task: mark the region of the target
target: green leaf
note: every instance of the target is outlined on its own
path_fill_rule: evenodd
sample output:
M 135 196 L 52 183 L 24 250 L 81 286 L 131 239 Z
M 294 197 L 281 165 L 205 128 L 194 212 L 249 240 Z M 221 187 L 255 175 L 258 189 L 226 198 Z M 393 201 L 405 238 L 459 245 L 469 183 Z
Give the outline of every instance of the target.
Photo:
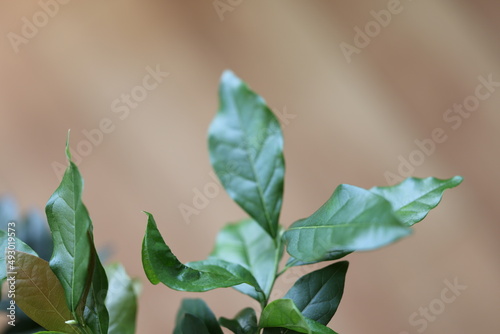
M 71 160 L 67 143 L 67 152 L 69 165 L 59 186 L 49 200 L 46 206 L 46 214 L 52 234 L 54 249 L 50 262 L 50 266 L 60 281 L 65 291 L 67 305 L 72 313 L 76 313 L 81 300 L 85 300 L 85 294 L 89 288 L 90 281 L 88 275 L 92 273 L 91 260 L 92 245 L 90 237 L 91 223 L 87 210 L 81 200 L 83 188 L 83 180 L 76 165 Z
M 287 268 L 298 266 L 314 264 L 319 262 L 336 260 L 344 257 L 352 253 L 352 251 L 334 251 L 329 253 L 324 257 L 316 261 L 305 262 L 291 257 L 287 260 L 286 267 Z
M 263 230 L 261 226 L 251 219 L 246 219 L 234 224 L 228 224 L 218 234 L 215 247 L 210 256 L 216 258 L 241 265 L 252 273 L 264 293 L 268 297 L 275 279 L 275 274 L 278 263 L 280 259 L 279 249 L 277 249 L 274 240 Z M 247 285 L 245 286 L 235 286 L 235 288 L 247 294 L 253 290 L 255 294 L 255 289 Z
M 391 203 L 397 217 L 406 225 L 411 226 L 425 218 L 429 211 L 436 207 L 439 203 L 445 190 L 458 186 L 464 180 L 459 175 L 452 178 L 443 180 L 431 177 L 423 179 L 415 178 L 408 178 L 399 184 L 394 186 L 386 187 L 374 187 L 369 191 L 383 197 Z
M 295 305 L 293 301 L 289 299 L 279 299 L 269 303 L 262 312 L 259 326 L 263 328 L 270 327 L 284 328 L 301 333 L 322 334 L 335 334 L 335 332 L 327 327 L 303 316 L 303 315 Z
M 258 327 L 256 314 L 254 309 L 250 308 L 245 308 L 237 314 L 234 319 L 229 319 L 222 317 L 219 319 L 219 323 L 223 326 L 227 328 L 236 334 L 256 334 L 258 331 Z
M 324 325 L 327 325 L 335 313 L 337 309 L 343 294 L 346 273 L 348 268 L 348 261 L 342 261 L 330 265 L 326 267 L 312 272 L 301 277 L 287 293 L 284 297 L 286 299 L 291 299 L 304 316 Z
M 7 226 L 7 231 L 0 230 L 0 296 L 1 292 L 2 283 L 7 277 L 7 271 L 13 272 L 14 262 L 8 262 L 13 260 L 15 256 L 15 250 L 19 251 L 33 255 L 38 257 L 35 251 L 32 250 L 32 248 L 19 239 L 15 237 L 15 230 L 9 230 Z
M 180 325 L 181 329 L 177 332 L 180 334 L 211 334 L 202 320 L 191 314 L 187 313 L 182 317 Z
M 200 292 L 206 291 L 218 288 L 229 287 L 241 284 L 246 283 L 260 290 L 260 287 L 251 273 L 240 265 L 217 259 L 211 259 L 183 264 L 177 259 L 170 249 L 165 243 L 158 229 L 155 221 L 153 217 L 150 213 L 146 213 L 148 216 L 148 223 L 142 246 L 142 259 L 143 265 L 146 275 L 152 284 L 157 284 L 160 282 L 175 290 L 181 291 Z
M 107 334 L 110 321 L 108 310 L 105 304 L 108 288 L 108 281 L 106 273 L 101 263 L 96 250 L 93 246 L 93 255 L 95 263 L 94 270 L 92 277 L 92 282 L 86 301 L 84 313 L 84 320 L 86 325 L 92 330 L 93 334 Z
M 64 322 L 72 319 L 72 315 L 66 304 L 64 290 L 59 281 L 50 268 L 49 263 L 33 255 L 24 252 L 16 251 L 16 258 L 15 262 L 16 282 L 15 300 L 17 305 L 34 321 L 47 330 L 56 331 L 67 333 L 79 333 L 72 327 Z
M 278 223 L 282 204 L 284 175 L 283 138 L 279 122 L 267 106 L 262 98 L 255 93 L 243 82 L 230 71 L 225 71 L 222 76 L 219 91 L 220 108 L 209 129 L 209 150 L 211 163 L 221 182 L 231 198 L 269 233 L 275 239 L 278 232 Z
M 411 229 L 401 223 L 393 213 L 392 206 L 387 200 L 364 189 L 348 185 L 340 185 L 328 201 L 319 209 L 309 217 L 296 222 L 284 233 L 284 239 L 287 244 L 287 251 L 291 256 L 304 262 L 319 261 L 338 251 L 372 250 L 393 242 L 411 233 Z
M 106 272 L 109 279 L 109 289 L 107 293 L 105 305 L 109 311 L 109 334 L 134 334 L 136 326 L 137 302 L 137 296 L 135 286 L 135 281 L 130 278 L 121 264 L 113 264 L 106 267 Z
M 182 334 L 199 333 L 201 332 L 185 331 L 185 320 L 194 320 L 191 322 L 196 323 L 196 327 L 200 329 L 205 328 L 208 334 L 221 334 L 223 333 L 214 314 L 203 300 L 199 299 L 184 299 L 178 312 L 176 318 L 176 327 L 174 330 L 174 334 Z M 199 320 L 199 324 L 195 319 L 195 318 Z

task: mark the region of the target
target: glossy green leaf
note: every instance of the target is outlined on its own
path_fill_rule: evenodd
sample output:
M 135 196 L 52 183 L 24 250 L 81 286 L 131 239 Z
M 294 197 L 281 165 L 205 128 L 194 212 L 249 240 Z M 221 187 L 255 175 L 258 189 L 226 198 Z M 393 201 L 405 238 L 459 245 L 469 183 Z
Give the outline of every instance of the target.
M 186 331 L 185 322 L 188 320 L 196 324 L 195 327 L 200 329 L 205 328 L 208 334 L 223 334 L 222 330 L 215 316 L 206 303 L 200 299 L 184 299 L 178 312 L 176 318 L 176 327 L 174 330 L 174 334 L 181 334 L 200 333 L 196 332 Z M 199 320 L 199 322 L 195 320 L 195 318 Z
M 57 278 L 49 267 L 49 263 L 36 256 L 27 253 L 16 251 L 16 258 L 15 262 L 16 282 L 15 300 L 17 305 L 34 321 L 47 330 L 56 331 L 67 333 L 79 333 L 71 326 L 66 324 L 65 322 L 72 319 L 72 315 L 66 304 L 64 289 Z
M 121 264 L 113 264 L 106 267 L 106 271 L 109 281 L 109 289 L 107 293 L 105 304 L 109 312 L 109 334 L 134 334 L 136 326 L 137 304 L 137 297 L 136 290 L 134 287 L 135 281 L 130 278 Z
M 284 172 L 283 139 L 279 121 L 267 106 L 262 98 L 255 93 L 243 82 L 230 71 L 225 71 L 222 76 L 219 91 L 220 108 L 209 129 L 209 150 L 211 163 L 221 182 L 231 198 L 268 232 L 275 239 L 278 233 L 278 222 L 282 205 Z
M 269 327 L 284 328 L 301 333 L 320 334 L 335 334 L 334 331 L 323 325 L 305 317 L 296 306 L 291 299 L 279 299 L 268 304 L 262 313 L 259 326 L 263 328 Z
M 66 333 L 54 331 L 43 331 L 39 332 L 34 333 L 36 334 L 66 334 Z
M 284 239 L 287 244 L 287 251 L 291 256 L 304 262 L 318 261 L 335 252 L 342 251 L 370 250 L 375 249 L 395 241 L 410 234 L 412 230 L 400 222 L 393 212 L 391 204 L 382 197 L 364 189 L 348 185 L 340 185 L 328 201 L 319 209 L 309 217 L 296 222 L 284 233 Z
M 180 323 L 180 327 L 181 329 L 177 332 L 180 334 L 211 334 L 202 320 L 192 314 L 186 313 L 182 318 Z
M 275 277 L 276 268 L 280 259 L 279 252 L 273 239 L 263 230 L 261 226 L 251 219 L 247 219 L 234 224 L 228 224 L 218 234 L 215 247 L 211 254 L 211 257 L 221 259 L 233 263 L 239 264 L 251 272 L 266 295 L 269 296 Z M 244 293 L 249 294 L 249 289 L 256 290 L 247 285 L 234 287 Z
M 93 334 L 107 334 L 110 321 L 108 310 L 105 304 L 108 288 L 108 281 L 107 276 L 94 247 L 93 250 L 93 261 L 95 261 L 94 270 L 92 277 L 92 282 L 86 300 L 84 315 L 84 320 L 87 326 L 92 330 Z
M 442 198 L 443 192 L 448 189 L 458 186 L 463 180 L 459 175 L 452 178 L 443 180 L 431 177 L 423 179 L 417 178 L 408 178 L 399 184 L 394 186 L 386 187 L 374 187 L 369 191 L 383 197 L 391 203 L 397 217 L 405 224 L 409 226 L 419 222 L 434 208 L 438 205 Z
M 144 269 L 147 276 L 151 283 L 156 284 L 160 282 L 175 290 L 181 291 L 202 292 L 218 288 L 229 287 L 245 283 L 250 285 L 259 290 L 260 288 L 255 279 L 249 271 L 240 265 L 217 259 L 211 259 L 183 264 L 178 260 L 164 241 L 151 214 L 147 213 L 148 217 L 148 223 L 142 246 L 142 260 Z
M 324 325 L 327 325 L 335 313 L 341 300 L 343 293 L 346 273 L 348 268 L 348 261 L 342 261 L 330 265 L 326 267 L 312 272 L 301 277 L 287 293 L 284 297 L 286 299 L 291 299 L 304 316 Z
M 72 162 L 67 143 L 67 153 L 69 164 L 59 186 L 49 200 L 46 206 L 46 214 L 51 231 L 54 245 L 54 250 L 50 262 L 50 266 L 60 281 L 65 291 L 66 301 L 71 311 L 75 313 L 81 300 L 85 300 L 84 295 L 88 290 L 90 282 L 88 275 L 94 271 L 91 267 L 91 258 L 92 246 L 90 237 L 91 223 L 87 210 L 82 202 L 81 197 L 83 189 L 83 180 L 76 165 Z
M 222 317 L 219 319 L 219 323 L 223 326 L 231 331 L 236 334 L 254 334 L 258 333 L 257 317 L 254 309 L 250 308 L 245 308 L 236 315 L 234 319 L 230 319 Z

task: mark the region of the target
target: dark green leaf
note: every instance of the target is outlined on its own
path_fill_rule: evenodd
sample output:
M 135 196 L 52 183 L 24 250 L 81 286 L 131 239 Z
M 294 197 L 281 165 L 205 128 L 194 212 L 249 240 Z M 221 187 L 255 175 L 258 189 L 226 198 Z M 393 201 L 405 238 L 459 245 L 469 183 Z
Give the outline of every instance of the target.
M 46 329 L 68 333 L 79 333 L 71 326 L 66 324 L 65 322 L 72 319 L 72 315 L 66 304 L 64 290 L 59 281 L 50 268 L 47 262 L 33 255 L 27 253 L 16 251 L 15 269 L 16 275 L 16 283 L 15 300 L 17 305 L 34 321 Z
M 180 324 L 181 330 L 177 333 L 182 334 L 211 334 L 205 325 L 202 320 L 192 314 L 186 313 L 182 318 Z
M 325 258 L 330 254 L 340 251 L 372 250 L 395 241 L 411 233 L 411 229 L 401 223 L 393 213 L 391 205 L 387 200 L 364 189 L 348 185 L 340 185 L 328 201 L 318 210 L 309 217 L 296 222 L 284 233 L 284 239 L 287 244 L 287 251 L 291 256 L 304 262 L 318 261 Z
M 263 230 L 261 226 L 251 219 L 247 219 L 234 224 L 226 225 L 218 234 L 215 247 L 210 256 L 229 262 L 239 264 L 251 272 L 266 295 L 269 296 L 275 277 L 276 268 L 279 260 L 279 249 L 276 248 L 274 240 Z M 249 289 L 255 292 L 255 289 L 246 285 L 246 287 L 241 286 L 234 287 L 246 294 Z
M 259 326 L 263 328 L 269 327 L 286 328 L 300 333 L 329 334 L 335 334 L 335 332 L 327 327 L 303 316 L 291 299 L 279 299 L 269 303 L 262 312 Z
M 278 222 L 282 204 L 284 171 L 283 140 L 279 122 L 267 106 L 262 98 L 249 89 L 246 84 L 237 77 L 230 71 L 225 71 L 222 76 L 219 90 L 220 108 L 209 129 L 209 145 L 210 159 L 213 167 L 230 197 L 267 231 L 275 239 L 278 233 Z
M 127 274 L 122 265 L 118 264 L 113 264 L 106 267 L 106 271 L 109 281 L 109 289 L 106 298 L 106 306 L 109 311 L 109 334 L 134 334 L 136 326 L 137 302 L 137 297 L 134 285 L 136 284 Z
M 71 160 L 67 143 L 67 153 L 69 165 L 59 186 L 49 200 L 46 206 L 46 214 L 52 234 L 54 249 L 50 262 L 50 266 L 60 281 L 65 291 L 66 301 L 71 312 L 75 313 L 81 300 L 84 300 L 84 295 L 88 290 L 90 282 L 88 275 L 92 273 L 91 262 L 92 243 L 90 239 L 91 223 L 87 210 L 81 200 L 83 188 L 83 180 L 76 165 Z
M 84 313 L 84 319 L 87 326 L 92 330 L 93 334 L 107 334 L 109 326 L 109 314 L 105 302 L 108 289 L 108 281 L 106 273 L 102 265 L 94 247 L 93 250 L 93 255 L 95 263 L 94 270 L 92 277 L 92 282 L 86 301 Z
M 219 320 L 220 324 L 225 327 L 232 331 L 233 333 L 238 334 L 257 334 L 258 330 L 257 318 L 254 309 L 250 308 L 245 308 L 237 314 L 234 319 L 229 319 L 222 317 Z
M 291 299 L 305 317 L 316 321 L 326 326 L 335 313 L 337 309 L 343 294 L 346 273 L 348 268 L 348 261 L 342 261 L 330 265 L 326 267 L 312 272 L 300 278 L 287 293 L 284 297 L 286 299 Z
M 148 217 L 148 223 L 142 247 L 142 260 L 144 269 L 147 276 L 151 283 L 156 284 L 160 282 L 175 290 L 182 291 L 201 292 L 224 287 L 230 287 L 245 283 L 249 284 L 257 289 L 260 289 L 258 284 L 255 280 L 251 273 L 240 265 L 217 259 L 211 259 L 183 264 L 174 255 L 164 241 L 151 214 L 147 213 Z
M 176 327 L 174 330 L 174 334 L 182 334 L 199 333 L 197 332 L 186 332 L 184 323 L 186 320 L 192 320 L 195 318 L 199 320 L 199 324 L 195 325 L 199 328 L 204 327 L 209 334 L 223 334 L 222 330 L 219 325 L 215 316 L 213 313 L 204 301 L 200 299 L 184 299 L 178 312 L 176 318 Z
M 394 186 L 386 187 L 373 187 L 370 191 L 383 197 L 391 203 L 397 217 L 406 225 L 411 226 L 425 218 L 429 211 L 437 206 L 441 200 L 444 191 L 457 186 L 464 180 L 459 175 L 449 179 L 443 180 L 431 177 L 423 179 L 415 178 L 408 178 L 399 184 Z

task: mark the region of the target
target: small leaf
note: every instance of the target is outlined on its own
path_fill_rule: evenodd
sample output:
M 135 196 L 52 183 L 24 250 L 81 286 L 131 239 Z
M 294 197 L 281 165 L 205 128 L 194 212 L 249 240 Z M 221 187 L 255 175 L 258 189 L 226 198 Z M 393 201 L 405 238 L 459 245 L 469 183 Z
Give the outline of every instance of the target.
M 287 244 L 287 251 L 291 256 L 304 262 L 318 261 L 340 251 L 372 250 L 393 242 L 410 234 L 412 230 L 401 223 L 393 213 L 391 205 L 387 200 L 364 189 L 348 185 L 340 185 L 328 201 L 319 209 L 309 217 L 296 222 L 284 233 L 284 239 Z
M 219 91 L 220 108 L 209 129 L 209 150 L 211 163 L 221 182 L 231 198 L 269 233 L 272 238 L 276 238 L 278 231 L 278 222 L 282 205 L 284 174 L 283 139 L 279 121 L 267 106 L 262 98 L 255 93 L 243 82 L 230 71 L 225 71 L 222 76 Z
M 335 332 L 327 327 L 303 316 L 302 314 L 295 305 L 293 301 L 289 299 L 278 299 L 267 305 L 262 312 L 259 326 L 263 328 L 270 327 L 284 328 L 301 333 L 328 334 L 335 334 Z
M 11 237 L 7 231 L 0 230 L 0 283 L 7 278 L 7 270 L 13 273 L 14 269 L 14 262 L 11 262 L 15 256 L 15 251 L 19 251 L 30 254 L 34 256 L 38 256 L 35 251 L 32 250 L 30 246 L 29 246 L 19 239 L 15 237 L 15 232 L 11 232 Z M 1 283 L 0 286 L 1 289 Z
M 33 255 L 27 253 L 16 251 L 15 270 L 17 272 L 16 279 L 16 303 L 31 319 L 46 329 L 53 331 L 58 331 L 66 333 L 78 333 L 74 328 L 64 323 L 72 318 L 71 314 L 66 304 L 64 290 L 59 281 L 50 268 L 47 262 Z
M 199 320 L 200 324 L 195 325 L 201 329 L 203 326 L 209 334 L 223 334 L 222 330 L 219 325 L 215 316 L 213 313 L 204 301 L 200 299 L 184 299 L 178 312 L 176 318 L 176 327 L 174 330 L 174 334 L 178 334 L 199 333 L 197 332 L 188 332 L 184 330 L 186 326 L 182 323 L 186 320 L 192 320 L 195 318 Z
M 142 246 L 142 260 L 144 269 L 147 276 L 151 283 L 156 284 L 160 282 L 175 290 L 181 291 L 200 292 L 206 291 L 218 288 L 229 287 L 245 283 L 250 285 L 260 291 L 260 287 L 251 273 L 240 265 L 217 259 L 211 259 L 183 264 L 178 260 L 165 243 L 157 227 L 155 220 L 151 214 L 147 213 L 148 217 L 148 223 Z
M 256 318 L 255 310 L 251 308 L 245 308 L 237 314 L 234 319 L 229 319 L 222 317 L 219 319 L 219 323 L 223 326 L 227 328 L 236 334 L 256 334 L 258 331 L 257 316 Z
M 87 210 L 81 200 L 83 188 L 83 180 L 76 165 L 71 160 L 59 186 L 49 200 L 46 206 L 46 214 L 52 234 L 54 249 L 50 262 L 51 267 L 61 283 L 65 291 L 66 301 L 72 313 L 75 313 L 81 300 L 85 300 L 84 295 L 88 290 L 90 282 L 88 275 L 94 271 L 91 267 L 92 244 L 90 239 L 91 223 Z M 68 159 L 69 154 L 67 149 Z
M 211 334 L 202 320 L 192 314 L 186 313 L 182 318 L 180 324 L 181 330 L 177 333 L 182 334 Z
M 107 334 L 110 321 L 108 310 L 105 304 L 108 288 L 108 281 L 106 273 L 101 263 L 94 245 L 93 248 L 93 255 L 95 263 L 94 270 L 92 277 L 92 282 L 86 301 L 84 313 L 84 320 L 87 326 L 92 330 L 93 334 Z
M 269 296 L 275 277 L 276 268 L 280 259 L 274 240 L 263 230 L 261 226 L 251 219 L 247 219 L 237 223 L 226 225 L 218 234 L 215 247 L 211 254 L 211 257 L 238 264 L 250 271 L 267 297 Z M 234 287 L 246 294 L 249 288 L 254 289 L 248 286 L 244 287 L 240 286 Z
M 330 265 L 326 267 L 312 272 L 300 278 L 287 293 L 284 297 L 286 299 L 291 299 L 304 316 L 326 326 L 335 313 L 337 309 L 343 294 L 346 273 L 348 268 L 348 261 L 342 261 Z
M 128 276 L 122 265 L 118 264 L 113 264 L 106 267 L 106 271 L 109 281 L 109 289 L 107 293 L 105 304 L 109 312 L 109 334 L 134 334 L 136 326 L 137 302 L 137 295 L 134 287 L 135 281 Z
M 448 189 L 458 186 L 463 180 L 459 175 L 452 178 L 443 180 L 431 177 L 423 179 L 415 178 L 408 178 L 399 184 L 394 186 L 386 187 L 373 187 L 370 191 L 383 197 L 391 203 L 397 217 L 406 225 L 411 226 L 419 222 L 434 208 L 438 205 L 442 198 L 443 192 Z

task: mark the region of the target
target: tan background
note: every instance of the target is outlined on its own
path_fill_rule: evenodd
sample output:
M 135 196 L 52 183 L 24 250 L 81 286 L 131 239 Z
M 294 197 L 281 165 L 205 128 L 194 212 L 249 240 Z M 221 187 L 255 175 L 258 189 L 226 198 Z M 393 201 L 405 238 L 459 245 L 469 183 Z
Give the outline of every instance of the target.
M 111 119 L 116 128 L 79 164 L 86 181 L 84 198 L 93 219 L 97 246 L 113 245 L 113 260 L 122 261 L 131 275 L 139 277 L 145 285 L 140 300 L 138 333 L 171 332 L 175 313 L 182 297 L 202 295 L 176 293 L 163 286 L 151 286 L 143 274 L 139 251 L 146 222 L 142 209 L 153 212 L 168 243 L 183 262 L 205 258 L 218 229 L 228 222 L 244 217 L 244 213 L 222 192 L 187 225 L 179 212 L 180 203 L 191 204 L 195 188 L 201 189 L 211 181 L 206 142 L 206 130 L 218 106 L 216 91 L 222 69 L 231 68 L 267 101 L 274 110 L 296 115 L 284 128 L 287 170 L 282 223 L 287 225 L 314 212 L 341 182 L 367 187 L 386 184 L 385 171 L 397 172 L 398 156 L 408 157 L 416 148 L 413 140 L 429 138 L 434 128 L 442 128 L 448 136 L 412 175 L 446 177 L 460 174 L 466 178 L 462 186 L 447 193 L 439 208 L 433 211 L 410 238 L 382 250 L 348 256 L 351 262 L 344 298 L 331 326 L 340 333 L 417 333 L 418 328 L 409 323 L 408 317 L 440 296 L 445 281 L 456 279 L 468 288 L 427 327 L 424 333 L 499 333 L 500 286 L 498 206 L 500 122 L 500 92 L 495 93 L 455 131 L 442 118 L 446 110 L 473 93 L 480 75 L 500 81 L 500 2 L 491 0 L 461 1 L 402 1 L 403 10 L 348 64 L 339 47 L 341 42 L 353 43 L 355 25 L 361 27 L 373 19 L 369 11 L 386 9 L 387 1 L 242 1 L 220 19 L 211 1 L 74 1 L 61 5 L 58 12 L 17 54 L 7 38 L 8 32 L 21 33 L 23 15 L 29 19 L 41 9 L 37 1 L 8 1 L 0 3 L 0 66 L 0 193 L 13 193 L 24 208 L 34 206 L 42 209 L 59 182 L 51 166 L 54 160 L 64 164 L 64 144 L 67 130 L 71 127 L 73 146 L 85 138 L 81 131 L 95 129 L 103 118 Z M 141 83 L 148 67 L 157 67 L 171 74 L 123 121 L 111 109 L 111 102 Z M 221 290 L 203 295 L 218 316 L 233 316 L 238 309 L 253 303 L 238 292 Z M 299 273 L 288 275 L 277 285 L 282 294 Z

